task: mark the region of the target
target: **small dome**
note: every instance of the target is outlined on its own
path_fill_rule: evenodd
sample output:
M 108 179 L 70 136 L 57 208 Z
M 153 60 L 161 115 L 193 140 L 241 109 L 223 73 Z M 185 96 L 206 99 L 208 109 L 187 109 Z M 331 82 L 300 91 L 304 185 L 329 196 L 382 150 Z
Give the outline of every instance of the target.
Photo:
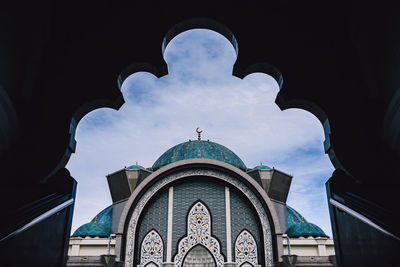
M 103 210 L 92 219 L 92 221 L 81 226 L 73 233 L 72 237 L 75 237 L 82 236 L 80 237 L 89 236 L 96 237 L 94 236 L 105 237 L 109 237 L 112 232 L 111 230 L 112 214 L 112 210 L 113 206 L 111 205 Z
M 259 165 L 255 167 L 254 166 L 253 170 L 271 170 L 272 168 L 268 166 L 264 165 Z
M 306 237 L 310 236 L 317 237 L 317 236 L 324 237 L 328 237 L 323 231 L 321 228 L 314 224 L 308 222 L 302 215 L 292 208 L 290 206 L 286 205 L 286 209 L 287 221 L 288 228 L 285 233 L 290 237 L 299 237 L 301 236 Z
M 292 225 L 291 227 L 287 229 L 286 234 L 290 237 L 299 237 L 301 236 L 306 237 L 310 236 L 317 237 L 328 237 L 323 231 L 321 228 L 314 224 L 306 222 L 302 222 L 304 223 L 296 224 Z
M 213 142 L 200 140 L 196 140 L 194 141 L 190 141 L 179 144 L 171 148 L 161 155 L 152 166 L 152 169 L 155 170 L 159 168 L 167 165 L 181 160 L 198 158 L 211 159 L 222 161 L 237 167 L 243 170 L 246 170 L 246 167 L 242 160 L 233 152 L 224 146 Z
M 142 166 L 140 165 L 135 164 L 137 165 L 132 165 L 126 168 L 128 170 L 133 170 L 146 169 Z

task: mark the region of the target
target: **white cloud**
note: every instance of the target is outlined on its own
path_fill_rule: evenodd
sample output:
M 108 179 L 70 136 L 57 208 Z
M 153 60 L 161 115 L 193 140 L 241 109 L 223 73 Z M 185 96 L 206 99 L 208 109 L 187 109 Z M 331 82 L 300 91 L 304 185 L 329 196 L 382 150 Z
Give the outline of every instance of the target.
M 311 114 L 302 110 L 292 110 L 280 111 L 274 101 L 279 88 L 272 78 L 264 74 L 252 74 L 242 80 L 230 75 L 235 59 L 235 52 L 227 40 L 215 32 L 195 30 L 183 33 L 173 40 L 167 48 L 165 57 L 169 67 L 169 74 L 159 79 L 148 73 L 138 73 L 130 76 L 123 86 L 123 92 L 126 102 L 119 111 L 104 109 L 94 111 L 88 115 L 79 123 L 76 136 L 77 142 L 77 149 L 67 166 L 71 173 L 78 181 L 77 201 L 73 221 L 73 231 L 79 226 L 90 221 L 97 213 L 111 203 L 105 175 L 138 162 L 142 166 L 151 167 L 155 160 L 166 150 L 176 144 L 196 138 L 195 128 L 199 126 L 203 131 L 203 138 L 219 143 L 231 149 L 251 168 L 261 161 L 266 165 L 274 166 L 294 176 L 288 202 L 310 221 L 322 227 L 327 234 L 331 235 L 325 192 L 324 183 L 333 170 L 328 158 L 322 150 L 323 134 L 322 127 L 317 119 Z

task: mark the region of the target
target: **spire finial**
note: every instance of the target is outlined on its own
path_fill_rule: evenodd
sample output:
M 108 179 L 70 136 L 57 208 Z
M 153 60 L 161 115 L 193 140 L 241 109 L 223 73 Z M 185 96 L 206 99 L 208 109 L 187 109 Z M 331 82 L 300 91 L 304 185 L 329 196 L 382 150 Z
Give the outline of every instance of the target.
M 196 131 L 198 134 L 198 139 L 200 142 L 201 138 L 201 134 L 203 132 L 199 130 L 199 126 L 198 128 L 197 126 Z
M 264 165 L 263 164 L 260 160 L 260 166 Z
M 136 167 L 138 165 L 138 161 L 136 161 Z
M 304 219 L 302 215 L 301 218 L 301 223 L 304 223 Z

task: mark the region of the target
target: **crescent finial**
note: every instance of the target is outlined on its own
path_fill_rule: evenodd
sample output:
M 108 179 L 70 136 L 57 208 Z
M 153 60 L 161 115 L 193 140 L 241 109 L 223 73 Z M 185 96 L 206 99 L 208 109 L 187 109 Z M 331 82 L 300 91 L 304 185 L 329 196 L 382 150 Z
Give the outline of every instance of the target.
M 201 135 L 202 131 L 199 130 L 199 126 L 198 128 L 197 126 L 196 131 L 198 134 L 198 140 L 201 140 Z

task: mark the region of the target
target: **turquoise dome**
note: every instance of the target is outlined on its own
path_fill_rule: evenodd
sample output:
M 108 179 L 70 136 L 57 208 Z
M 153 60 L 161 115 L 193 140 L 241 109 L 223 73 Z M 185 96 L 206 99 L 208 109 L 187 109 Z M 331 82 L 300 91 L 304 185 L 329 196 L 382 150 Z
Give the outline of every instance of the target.
M 103 237 L 109 237 L 112 232 L 111 230 L 112 214 L 112 205 L 103 210 L 92 219 L 92 221 L 81 226 L 73 233 L 72 237 L 85 236 L 89 236 L 96 237 L 94 236 Z
M 198 158 L 211 159 L 222 161 L 237 167 L 243 170 L 246 170 L 246 167 L 242 160 L 234 153 L 226 147 L 216 143 L 208 141 L 198 140 L 190 141 L 179 144 L 171 148 L 159 157 L 153 165 L 151 169 L 156 170 L 167 165 L 181 160 Z
M 290 237 L 299 237 L 301 236 L 306 237 L 310 236 L 317 237 L 317 236 L 324 237 L 328 237 L 323 231 L 321 228 L 314 224 L 307 222 L 307 221 L 302 215 L 292 208 L 290 206 L 286 205 L 286 209 L 287 221 L 288 228 L 285 233 Z
M 139 165 L 132 165 L 126 168 L 128 170 L 134 170 L 145 169 L 143 166 Z
M 290 206 L 286 205 L 286 209 L 287 221 L 288 228 L 295 224 L 300 224 L 302 221 L 307 222 L 302 216 L 302 215 L 292 208 Z
M 268 166 L 264 165 L 259 165 L 255 167 L 254 166 L 253 170 L 258 170 L 256 169 L 261 170 L 271 170 L 272 168 Z
M 290 237 L 299 237 L 301 236 L 306 237 L 310 236 L 317 237 L 328 237 L 323 231 L 321 228 L 314 224 L 310 223 L 302 222 L 304 223 L 296 224 L 292 225 L 291 227 L 287 229 L 286 234 Z

